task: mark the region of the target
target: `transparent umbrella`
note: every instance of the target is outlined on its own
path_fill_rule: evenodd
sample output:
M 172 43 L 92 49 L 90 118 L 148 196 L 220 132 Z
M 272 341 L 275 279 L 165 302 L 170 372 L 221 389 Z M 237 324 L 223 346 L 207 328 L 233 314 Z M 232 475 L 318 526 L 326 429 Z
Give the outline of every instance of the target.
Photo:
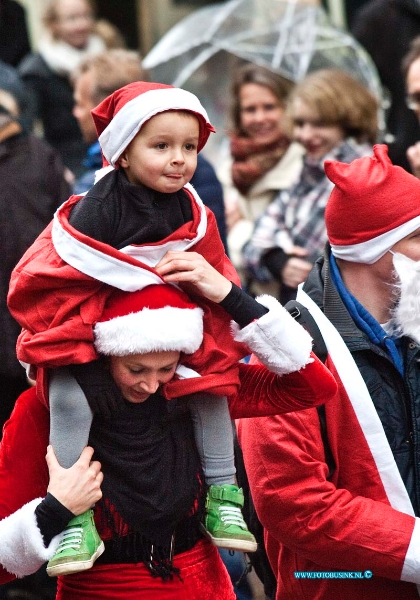
M 228 112 L 230 83 L 235 69 L 244 61 L 259 64 L 294 82 L 298 82 L 309 72 L 322 68 L 337 68 L 347 71 L 371 89 L 377 97 L 381 99 L 381 86 L 375 66 L 363 47 L 348 33 L 331 25 L 323 9 L 304 0 L 230 0 L 224 3 L 208 6 L 194 12 L 174 26 L 145 57 L 144 64 L 154 80 L 179 86 L 196 94 L 201 100 L 219 133 L 213 137 L 213 144 L 218 144 L 223 133 Z

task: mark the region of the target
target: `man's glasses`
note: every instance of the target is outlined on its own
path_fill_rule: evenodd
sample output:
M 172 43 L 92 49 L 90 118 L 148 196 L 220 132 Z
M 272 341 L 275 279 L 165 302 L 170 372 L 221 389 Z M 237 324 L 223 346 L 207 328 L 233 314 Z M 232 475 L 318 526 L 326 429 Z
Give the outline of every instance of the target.
M 411 110 L 416 111 L 420 110 L 420 92 L 416 92 L 412 94 L 408 94 L 406 97 L 406 103 L 407 107 Z

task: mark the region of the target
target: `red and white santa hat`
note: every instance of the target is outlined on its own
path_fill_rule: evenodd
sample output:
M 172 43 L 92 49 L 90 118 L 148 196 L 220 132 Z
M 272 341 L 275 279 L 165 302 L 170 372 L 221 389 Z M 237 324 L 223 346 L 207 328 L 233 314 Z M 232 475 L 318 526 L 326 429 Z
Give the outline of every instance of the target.
M 206 111 L 196 96 L 188 91 L 168 85 L 150 82 L 138 81 L 129 84 L 117 90 L 105 99 L 91 111 L 98 135 L 101 148 L 104 157 L 109 164 L 115 167 L 120 156 L 143 126 L 150 118 L 159 113 L 171 110 L 180 110 L 192 112 L 198 119 L 200 128 L 198 151 L 200 151 L 206 143 L 211 132 L 216 132 L 210 122 Z
M 94 328 L 94 344 L 98 353 L 109 356 L 124 356 L 159 351 L 179 351 L 189 354 L 194 353 L 201 345 L 203 338 L 203 311 L 198 305 L 191 301 L 185 293 L 172 285 L 166 284 L 155 284 L 133 292 L 115 291 L 108 300 L 101 318 Z
M 371 264 L 377 261 L 396 243 L 420 227 L 420 180 L 400 167 L 393 165 L 388 156 L 387 146 L 379 144 L 373 147 L 374 156 L 357 159 L 348 164 L 335 161 L 325 161 L 324 168 L 328 177 L 335 185 L 326 206 L 325 219 L 327 233 L 334 257 L 353 262 Z

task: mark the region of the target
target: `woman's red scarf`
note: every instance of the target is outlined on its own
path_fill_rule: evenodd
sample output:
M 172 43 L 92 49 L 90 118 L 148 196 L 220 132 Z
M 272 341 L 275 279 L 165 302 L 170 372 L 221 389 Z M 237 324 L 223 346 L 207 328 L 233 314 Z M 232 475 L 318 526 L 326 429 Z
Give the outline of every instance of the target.
M 230 137 L 230 147 L 233 160 L 232 169 L 232 179 L 235 186 L 244 196 L 249 190 L 262 176 L 273 168 L 283 156 L 287 150 L 290 144 L 290 139 L 281 133 L 273 139 L 267 142 L 262 143 L 248 137 L 232 134 Z

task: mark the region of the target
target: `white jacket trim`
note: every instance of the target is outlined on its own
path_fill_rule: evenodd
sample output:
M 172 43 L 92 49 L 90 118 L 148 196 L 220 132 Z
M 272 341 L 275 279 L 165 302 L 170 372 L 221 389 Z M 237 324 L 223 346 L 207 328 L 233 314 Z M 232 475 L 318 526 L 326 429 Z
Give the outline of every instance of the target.
M 310 356 L 312 348 L 312 339 L 305 329 L 299 325 L 284 307 L 273 297 L 266 295 L 257 297 L 258 302 L 268 308 L 269 312 L 242 329 L 233 321 L 232 328 L 235 340 L 244 343 L 268 369 L 279 375 L 284 375 L 299 370 L 314 360 Z
M 318 325 L 333 363 L 344 386 L 370 450 L 390 504 L 395 509 L 406 514 L 414 516 L 414 511 L 406 489 L 400 474 L 380 420 L 372 401 L 370 394 L 355 362 L 337 329 L 332 324 L 313 301 L 303 290 L 299 287 L 297 298 L 311 313 Z
M 37 498 L 28 503 L 9 516 L 0 521 L 0 564 L 10 573 L 18 577 L 23 577 L 34 573 L 47 561 L 53 557 L 61 538 L 61 534 L 54 537 L 49 546 L 45 549 L 43 538 L 36 521 L 35 510 L 43 498 Z
M 414 527 L 410 543 L 405 557 L 404 564 L 401 575 L 401 580 L 416 583 L 418 588 L 420 583 L 420 519 L 416 517 Z

